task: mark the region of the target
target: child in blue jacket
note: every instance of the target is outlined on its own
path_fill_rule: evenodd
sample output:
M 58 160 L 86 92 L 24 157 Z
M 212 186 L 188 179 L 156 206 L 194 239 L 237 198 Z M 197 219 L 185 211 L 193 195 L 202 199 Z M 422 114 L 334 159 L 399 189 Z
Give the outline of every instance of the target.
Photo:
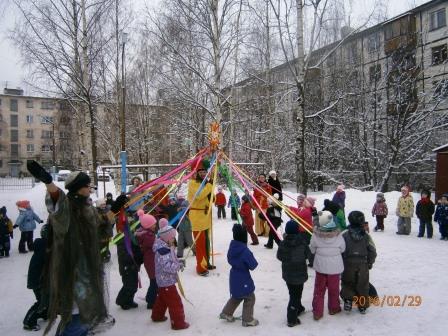
M 258 264 L 252 253 L 247 246 L 247 230 L 241 225 L 235 223 L 232 229 L 233 233 L 233 239 L 230 244 L 227 256 L 228 261 L 231 266 L 229 281 L 230 289 L 230 298 L 224 307 L 219 317 L 230 322 L 235 322 L 234 312 L 241 302 L 244 301 L 243 306 L 242 325 L 246 327 L 259 325 L 258 320 L 253 317 L 253 313 L 255 301 L 255 286 L 250 274 L 250 270 L 254 270 Z
M 440 240 L 448 240 L 448 193 L 444 193 L 438 203 L 434 217 L 434 221 L 435 221 L 439 224 L 439 228 L 441 236 Z

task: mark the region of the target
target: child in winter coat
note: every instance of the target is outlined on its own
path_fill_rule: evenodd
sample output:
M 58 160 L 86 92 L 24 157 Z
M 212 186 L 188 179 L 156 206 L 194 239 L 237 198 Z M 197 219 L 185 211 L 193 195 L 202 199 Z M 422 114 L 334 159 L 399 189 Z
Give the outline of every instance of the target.
M 416 207 L 416 215 L 420 222 L 419 228 L 419 232 L 418 237 L 424 237 L 425 231 L 425 227 L 427 232 L 427 238 L 432 238 L 433 234 L 432 216 L 433 216 L 435 210 L 435 206 L 431 199 L 431 192 L 428 190 L 423 190 L 421 193 L 421 200 L 418 201 Z
M 344 269 L 342 254 L 345 250 L 345 242 L 337 225 L 334 220 L 334 216 L 329 211 L 323 211 L 314 216 L 314 233 L 311 239 L 310 245 L 310 249 L 314 256 L 313 267 L 316 272 L 313 300 L 313 315 L 315 320 L 321 319 L 324 311 L 324 302 L 325 292 L 328 287 L 328 307 L 330 316 L 341 312 L 339 297 L 339 289 L 340 275 Z
M 289 300 L 287 308 L 287 324 L 290 328 L 301 323 L 298 317 L 305 309 L 301 302 L 303 287 L 308 278 L 306 260 L 309 255 L 309 248 L 307 243 L 299 232 L 297 223 L 290 221 L 285 225 L 285 233 L 284 240 L 280 242 L 276 258 L 282 262 L 282 277 L 288 288 L 289 296 Z
M 0 210 L 0 258 L 7 257 L 9 257 L 10 245 L 10 238 L 13 238 L 13 226 L 11 221 L 7 216 L 6 214 L 7 210 L 5 206 L 3 206 Z
M 34 212 L 30 205 L 30 201 L 24 200 L 22 201 L 17 201 L 16 204 L 19 210 L 19 215 L 16 221 L 14 226 L 16 227 L 18 226 L 21 232 L 21 237 L 19 243 L 19 253 L 27 253 L 27 250 L 25 248 L 25 243 L 27 244 L 28 250 L 33 251 L 33 233 L 36 228 L 36 223 L 44 223 Z
M 189 325 L 185 320 L 185 316 L 182 301 L 175 285 L 177 281 L 177 271 L 183 270 L 183 266 L 178 260 L 175 254 L 174 245 L 176 234 L 176 230 L 165 221 L 161 220 L 159 223 L 160 227 L 158 233 L 158 237 L 155 241 L 153 248 L 155 255 L 155 275 L 158 288 L 158 294 L 153 308 L 151 317 L 154 322 L 162 322 L 167 320 L 165 313 L 168 308 L 171 321 L 171 328 L 174 330 L 188 329 Z
M 27 280 L 27 288 L 32 289 L 36 298 L 36 301 L 27 312 L 23 321 L 23 328 L 26 330 L 30 330 L 37 331 L 41 329 L 37 322 L 39 318 L 46 320 L 47 318 L 48 304 L 48 299 L 43 289 L 44 285 L 43 283 L 44 267 L 48 258 L 47 249 L 47 243 L 49 235 L 49 223 L 42 226 L 40 233 L 41 237 L 34 240 L 34 252 L 29 264 Z
M 371 269 L 376 257 L 376 249 L 371 237 L 364 229 L 365 218 L 363 213 L 359 211 L 352 211 L 348 217 L 350 225 L 347 230 L 343 234 L 346 248 L 343 254 L 344 266 L 344 271 L 342 275 L 342 283 L 341 296 L 344 300 L 344 310 L 348 312 L 351 311 L 354 298 L 356 297 L 357 301 L 356 303 L 361 314 L 365 314 L 366 310 L 369 306 L 369 269 Z
M 345 186 L 341 184 L 342 185 L 338 185 L 335 194 L 333 195 L 332 202 L 333 202 L 339 205 L 343 212 L 345 209 L 345 203 L 346 195 L 344 190 Z
M 220 319 L 224 319 L 230 322 L 236 321 L 233 315 L 239 304 L 243 301 L 242 325 L 246 327 L 259 325 L 258 320 L 253 317 L 253 313 L 255 301 L 255 286 L 250 274 L 250 270 L 254 270 L 258 264 L 252 253 L 247 246 L 247 232 L 245 228 L 238 224 L 234 224 L 232 229 L 233 235 L 233 239 L 230 243 L 229 249 L 227 255 L 227 259 L 231 267 L 229 280 L 230 288 L 230 298 L 224 307 L 220 315 Z
M 239 207 L 240 209 L 241 203 L 240 198 L 235 190 L 232 190 L 232 194 L 230 195 L 227 207 L 230 208 L 231 208 L 231 219 L 236 221 L 237 219 L 237 215 Z
M 146 295 L 147 309 L 152 309 L 157 295 L 157 285 L 155 277 L 155 270 L 154 261 L 155 255 L 153 251 L 153 247 L 156 236 L 155 237 L 156 225 L 157 221 L 152 215 L 146 214 L 145 215 L 144 210 L 140 209 L 137 212 L 140 222 L 141 226 L 136 232 L 136 237 L 143 255 L 144 266 L 150 280 L 150 284 Z M 164 220 L 166 221 L 166 219 L 161 219 L 161 221 Z
M 321 211 L 327 211 L 331 212 L 334 218 L 336 224 L 338 228 L 341 232 L 347 228 L 346 224 L 345 215 L 343 209 L 336 203 L 325 198 L 324 203 L 324 207 Z
M 224 193 L 223 192 L 222 187 L 218 187 L 218 192 L 215 196 L 215 205 L 218 209 L 217 215 L 219 220 L 220 220 L 222 215 L 223 219 L 226 219 L 226 214 L 225 207 L 227 203 L 227 201 Z
M 448 240 L 448 193 L 444 194 L 443 194 L 440 200 L 435 213 L 434 220 L 435 221 L 439 224 L 439 229 L 441 236 L 440 240 Z
M 195 246 L 193 246 L 192 225 L 187 213 L 179 224 L 177 228 L 178 232 L 177 255 L 178 258 L 183 258 L 184 253 L 184 249 L 188 246 L 192 248 L 193 253 L 195 256 Z M 178 211 L 182 212 L 189 207 L 189 202 L 185 198 L 184 194 L 178 194 Z
M 103 262 L 110 262 L 111 254 L 109 248 L 109 244 L 110 240 L 113 236 L 113 227 L 111 223 L 107 214 L 110 209 L 107 207 L 107 203 L 105 199 L 98 199 L 96 202 L 96 209 L 98 213 L 100 220 L 98 226 L 98 236 L 100 248 L 101 256 Z
M 397 205 L 396 214 L 398 217 L 397 226 L 398 230 L 397 230 L 396 234 L 401 235 L 409 235 L 411 231 L 411 218 L 413 217 L 414 209 L 414 204 L 413 199 L 409 192 L 409 187 L 403 186 L 401 189 L 402 196 L 399 199 Z
M 376 197 L 376 201 L 372 209 L 372 216 L 377 218 L 376 219 L 376 223 L 377 223 L 374 229 L 375 232 L 380 230 L 384 233 L 384 220 L 387 216 L 388 214 L 388 210 L 384 195 L 382 192 L 378 193 Z
M 243 194 L 242 199 L 242 203 L 240 211 L 240 215 L 242 219 L 242 224 L 250 235 L 252 241 L 251 245 L 258 245 L 259 243 L 258 238 L 254 231 L 254 221 L 252 211 L 252 207 L 248 196 Z
M 273 247 L 273 242 L 275 241 L 278 246 L 280 242 L 279 236 L 278 238 L 277 230 L 281 225 L 283 221 L 281 217 L 282 213 L 281 212 L 282 209 L 278 206 L 274 204 L 273 200 L 270 199 L 268 200 L 269 206 L 266 211 L 266 215 L 276 230 L 271 229 L 270 227 L 269 234 L 268 243 L 263 246 L 271 250 Z M 276 196 L 277 199 L 278 195 L 276 192 L 277 198 Z

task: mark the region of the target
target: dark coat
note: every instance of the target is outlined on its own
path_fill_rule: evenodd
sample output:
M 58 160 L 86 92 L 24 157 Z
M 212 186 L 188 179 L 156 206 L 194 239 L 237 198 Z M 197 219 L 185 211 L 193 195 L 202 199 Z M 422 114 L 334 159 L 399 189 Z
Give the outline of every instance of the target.
M 421 220 L 428 222 L 432 222 L 432 217 L 434 213 L 435 209 L 435 205 L 434 204 L 430 199 L 429 202 L 423 202 L 420 199 L 417 203 L 416 208 L 416 216 Z
M 280 182 L 278 178 L 277 178 L 274 180 L 270 175 L 267 182 L 271 186 L 272 190 L 272 194 L 276 194 L 275 193 L 279 194 L 279 200 L 282 201 L 283 199 L 282 191 L 282 187 Z
M 306 260 L 309 253 L 309 248 L 301 235 L 297 234 L 287 234 L 284 239 L 279 245 L 276 258 L 282 262 L 282 277 L 285 282 L 289 284 L 298 285 L 305 283 L 308 278 Z
M 230 291 L 231 296 L 237 298 L 241 298 L 249 295 L 255 291 L 255 286 L 250 274 L 250 270 L 254 270 L 258 265 L 258 264 L 252 253 L 248 248 L 246 244 L 236 240 L 232 240 L 230 244 L 227 256 L 228 263 L 232 266 L 229 279 Z
M 443 225 L 448 226 L 448 205 L 446 205 L 438 204 L 437 207 L 434 217 L 434 221 L 436 221 L 439 225 Z
M 153 250 L 153 246 L 156 238 L 155 234 L 152 230 L 141 228 L 139 228 L 136 233 L 136 237 L 138 241 L 143 255 L 144 265 L 149 278 L 154 280 L 155 276 L 155 254 Z
M 117 243 L 117 250 L 119 267 L 119 271 L 120 275 L 125 275 L 131 272 L 138 272 L 143 261 L 143 256 L 141 250 L 139 246 L 134 244 L 132 241 L 130 242 L 133 256 L 129 255 L 129 254 L 126 248 L 124 238 Z
M 33 244 L 34 252 L 30 260 L 28 271 L 27 282 L 27 288 L 32 289 L 37 289 L 42 287 L 42 275 L 46 259 L 46 252 L 47 240 L 42 238 L 35 239 Z
M 333 194 L 332 202 L 336 203 L 337 204 L 344 210 L 345 208 L 345 202 L 346 196 L 345 191 L 336 191 L 334 195 Z
M 345 241 L 346 248 L 343 254 L 344 266 L 345 270 L 351 264 L 366 264 L 372 266 L 375 261 L 377 255 L 375 246 L 369 234 L 361 227 L 355 227 L 349 226 L 347 231 L 343 232 L 343 237 Z
M 275 228 L 281 227 L 280 226 L 282 222 L 281 213 L 281 208 L 279 207 L 271 206 L 270 205 L 266 211 L 266 214 L 269 219 Z

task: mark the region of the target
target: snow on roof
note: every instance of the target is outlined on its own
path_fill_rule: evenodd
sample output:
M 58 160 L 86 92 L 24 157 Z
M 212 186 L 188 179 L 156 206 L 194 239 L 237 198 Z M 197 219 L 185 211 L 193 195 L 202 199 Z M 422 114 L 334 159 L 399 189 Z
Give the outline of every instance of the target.
M 448 142 L 447 144 L 440 146 L 434 149 L 433 148 L 433 152 L 437 152 L 445 149 L 448 149 Z

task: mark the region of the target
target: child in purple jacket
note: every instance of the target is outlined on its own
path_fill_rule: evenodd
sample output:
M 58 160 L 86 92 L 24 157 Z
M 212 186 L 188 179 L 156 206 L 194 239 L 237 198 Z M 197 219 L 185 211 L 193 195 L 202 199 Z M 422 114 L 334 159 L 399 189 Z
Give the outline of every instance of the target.
M 381 230 L 383 233 L 384 229 L 384 219 L 387 217 L 388 213 L 388 208 L 385 199 L 384 194 L 380 192 L 381 193 L 378 193 L 376 197 L 376 201 L 372 209 L 372 216 L 377 218 L 376 219 L 377 224 L 374 229 L 375 232 Z
M 231 266 L 229 281 L 230 289 L 230 298 L 224 307 L 219 317 L 233 323 L 235 320 L 233 313 L 242 301 L 244 301 L 243 305 L 242 324 L 244 327 L 257 326 L 260 322 L 253 317 L 253 310 L 255 302 L 255 286 L 250 274 L 250 270 L 254 270 L 258 264 L 252 253 L 247 246 L 247 230 L 241 225 L 235 223 L 232 229 L 233 233 L 233 239 L 230 244 L 227 256 L 228 261 Z
M 152 315 L 151 317 L 154 322 L 162 322 L 167 320 L 165 313 L 168 308 L 171 321 L 171 328 L 174 330 L 186 329 L 190 326 L 185 320 L 185 316 L 182 301 L 178 293 L 175 285 L 177 281 L 177 272 L 183 269 L 183 265 L 178 260 L 175 253 L 174 243 L 176 235 L 176 229 L 169 225 L 166 219 L 160 219 L 159 226 L 158 237 L 153 246 L 153 250 L 155 253 L 155 275 L 158 288 L 158 294 L 152 310 Z

